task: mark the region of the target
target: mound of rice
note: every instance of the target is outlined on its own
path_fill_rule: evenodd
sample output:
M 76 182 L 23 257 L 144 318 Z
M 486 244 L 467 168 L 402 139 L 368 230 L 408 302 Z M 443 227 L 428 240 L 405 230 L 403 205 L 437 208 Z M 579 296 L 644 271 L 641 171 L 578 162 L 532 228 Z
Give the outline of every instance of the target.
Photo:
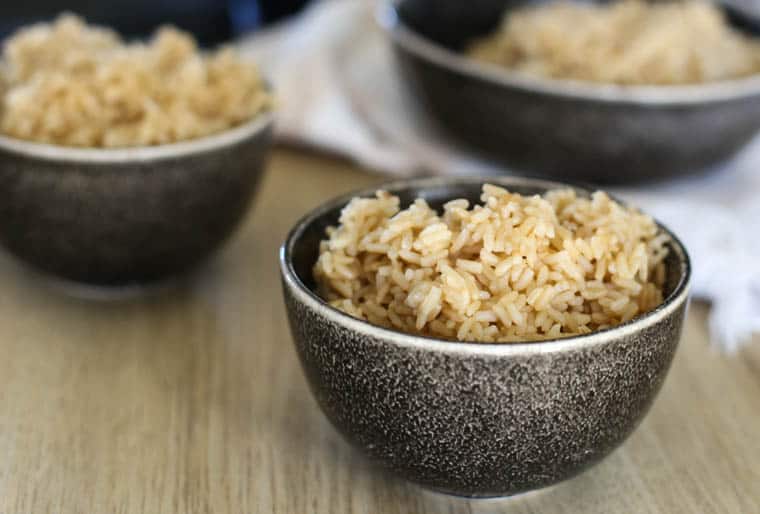
M 207 55 L 201 54 L 191 36 L 172 28 L 162 28 L 148 44 L 124 44 L 116 33 L 106 29 L 86 26 L 78 17 L 63 15 L 52 24 L 38 24 L 22 30 L 5 43 L 0 68 L 0 131 L 11 137 L 66 146 L 93 147 L 119 147 L 157 145 L 195 138 L 219 132 L 247 121 L 271 107 L 272 100 L 255 65 L 241 60 L 230 48 Z
M 760 71 L 760 43 L 731 28 L 720 9 L 708 2 L 687 0 L 678 2 L 647 2 L 640 0 L 625 0 L 611 4 L 574 3 L 563 1 L 519 9 L 508 13 L 499 29 L 492 35 L 472 45 L 467 52 L 476 59 L 539 76 L 606 83 L 656 85 L 700 83 L 750 75 Z
M 582 199 L 572 189 L 552 191 L 543 196 L 522 196 L 493 185 L 483 185 L 482 204 L 470 208 L 468 201 L 460 198 L 446 203 L 441 216 L 421 198 L 402 211 L 398 197 L 379 190 L 374 198 L 355 198 L 341 211 L 340 226 L 329 228 L 313 272 L 321 293 L 333 306 L 351 315 L 388 328 L 462 341 L 505 342 L 547 339 L 585 333 L 617 325 L 661 304 L 667 239 L 649 216 L 618 204 L 601 191 Z

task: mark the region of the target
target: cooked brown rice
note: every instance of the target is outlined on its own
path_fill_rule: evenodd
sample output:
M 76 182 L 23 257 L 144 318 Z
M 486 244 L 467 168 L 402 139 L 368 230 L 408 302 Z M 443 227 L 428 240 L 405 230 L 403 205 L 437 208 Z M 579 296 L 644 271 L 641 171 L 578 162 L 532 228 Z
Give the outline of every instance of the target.
M 728 24 L 719 8 L 704 1 L 656 2 L 651 3 L 640 0 L 624 0 L 613 4 L 575 3 L 564 1 L 519 9 L 508 13 L 499 29 L 492 35 L 473 44 L 467 52 L 474 58 L 530 74 L 549 77 L 608 83 L 658 85 L 700 83 L 750 75 L 760 71 L 760 43 L 735 30 Z
M 113 31 L 85 25 L 78 17 L 63 15 L 51 24 L 38 24 L 22 30 L 5 43 L 0 71 L 0 86 L 2 102 L 0 109 L 0 131 L 11 137 L 68 146 L 113 147 L 157 145 L 209 135 L 246 122 L 271 106 L 271 98 L 255 65 L 242 60 L 229 48 L 203 56 L 190 35 L 172 28 L 162 28 L 148 44 L 125 44 Z
M 484 204 L 471 207 L 466 199 L 457 199 L 446 203 L 441 216 L 421 198 L 402 211 L 397 197 L 379 190 L 374 198 L 355 198 L 342 210 L 339 226 L 327 229 L 328 239 L 322 242 L 314 273 L 322 295 L 334 306 L 351 315 L 385 327 L 451 339 L 482 342 L 535 340 L 581 334 L 613 326 L 647 312 L 661 303 L 667 238 L 649 216 L 618 204 L 601 191 L 582 199 L 572 189 L 551 191 L 543 196 L 522 196 L 493 185 L 483 185 L 481 200 Z

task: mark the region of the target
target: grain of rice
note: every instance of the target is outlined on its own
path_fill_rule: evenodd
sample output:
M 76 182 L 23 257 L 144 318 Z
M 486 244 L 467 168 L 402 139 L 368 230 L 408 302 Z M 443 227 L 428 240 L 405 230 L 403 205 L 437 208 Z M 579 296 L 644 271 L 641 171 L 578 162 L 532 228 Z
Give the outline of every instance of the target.
M 340 225 L 327 230 L 328 239 L 322 242 L 314 273 L 322 295 L 337 308 L 353 316 L 402 331 L 464 341 L 507 342 L 537 340 L 583 334 L 622 323 L 656 307 L 663 301 L 664 263 L 668 240 L 650 217 L 619 204 L 600 191 L 587 198 L 578 197 L 574 190 L 555 190 L 541 196 L 524 197 L 488 183 L 483 187 L 482 204 L 471 208 L 464 198 L 446 203 L 440 215 L 420 199 L 401 211 L 399 199 L 380 190 L 374 198 L 355 198 L 341 211 Z

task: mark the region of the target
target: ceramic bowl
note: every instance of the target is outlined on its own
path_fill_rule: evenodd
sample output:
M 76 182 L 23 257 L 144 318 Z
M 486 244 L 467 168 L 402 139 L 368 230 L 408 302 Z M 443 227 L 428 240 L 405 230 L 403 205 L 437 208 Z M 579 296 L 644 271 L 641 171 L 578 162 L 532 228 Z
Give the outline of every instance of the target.
M 279 254 L 285 303 L 295 346 L 313 395 L 331 424 L 362 452 L 401 477 L 444 493 L 478 497 L 510 495 L 554 484 L 584 470 L 617 448 L 643 419 L 663 383 L 679 341 L 687 303 L 691 266 L 685 249 L 674 236 L 670 244 L 664 303 L 654 310 L 617 327 L 582 336 L 539 342 L 504 344 L 456 342 L 408 334 L 375 326 L 332 308 L 316 294 L 312 271 L 326 227 L 334 224 L 351 195 L 331 201 L 307 215 L 293 228 Z M 438 209 L 448 200 L 461 197 L 478 201 L 483 180 L 472 178 L 406 180 L 382 187 L 401 197 L 403 207 L 419 196 Z M 506 177 L 487 180 L 524 194 L 537 194 L 563 185 L 552 182 Z M 369 189 L 355 194 L 373 196 Z
M 760 127 L 760 76 L 701 85 L 677 86 L 617 86 L 538 78 L 467 59 L 461 51 L 473 38 L 489 34 L 497 27 L 503 12 L 530 3 L 523 0 L 477 0 L 466 2 L 458 0 L 398 0 L 384 5 L 379 17 L 392 43 L 404 82 L 439 124 L 461 142 L 484 157 L 524 173 L 550 177 L 560 180 L 605 183 L 621 183 L 703 172 L 728 159 L 753 138 Z
M 272 115 L 264 114 L 245 124 L 216 135 L 168 145 L 123 149 L 85 149 L 61 147 L 0 137 L 0 243 L 15 256 L 36 268 L 67 280 L 109 286 L 151 282 L 190 268 L 219 247 L 233 231 L 245 213 L 261 176 L 271 140 Z

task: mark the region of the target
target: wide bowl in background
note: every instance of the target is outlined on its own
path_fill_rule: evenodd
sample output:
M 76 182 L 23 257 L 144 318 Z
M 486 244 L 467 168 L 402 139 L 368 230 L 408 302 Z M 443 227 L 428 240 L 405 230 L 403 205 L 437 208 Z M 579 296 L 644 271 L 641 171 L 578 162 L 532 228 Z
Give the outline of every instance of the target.
M 280 252 L 283 289 L 293 339 L 312 392 L 325 415 L 341 433 L 361 451 L 403 478 L 443 492 L 468 496 L 509 495 L 545 486 L 573 476 L 596 462 L 620 445 L 644 417 L 664 380 L 679 341 L 686 305 L 691 270 L 687 253 L 675 236 L 670 243 L 664 303 L 656 309 L 620 326 L 587 335 L 549 341 L 514 344 L 492 344 L 456 342 L 417 336 L 375 326 L 332 308 L 316 294 L 312 271 L 327 226 L 334 225 L 351 195 L 331 201 L 306 216 L 293 228 Z M 381 187 L 401 197 L 403 207 L 419 196 L 438 209 L 449 199 L 462 197 L 478 202 L 483 178 L 441 178 L 402 181 Z M 556 183 L 511 177 L 487 179 L 522 194 L 537 194 L 563 185 Z M 372 197 L 373 189 L 355 194 Z
M 34 143 L 0 136 L 0 244 L 17 257 L 36 268 L 68 280 L 106 286 L 151 282 L 186 270 L 202 261 L 228 238 L 245 214 L 261 177 L 272 138 L 272 115 L 267 112 L 242 125 L 221 133 L 193 140 L 158 146 L 120 149 L 81 149 Z
M 702 172 L 728 159 L 752 139 L 760 127 L 760 76 L 698 85 L 678 86 L 619 86 L 534 77 L 472 60 L 462 54 L 462 49 L 474 38 L 489 34 L 497 27 L 505 11 L 532 3 L 524 0 L 395 0 L 384 5 L 378 18 L 391 40 L 404 82 L 443 128 L 485 157 L 522 172 L 565 180 L 604 183 L 622 183 Z

